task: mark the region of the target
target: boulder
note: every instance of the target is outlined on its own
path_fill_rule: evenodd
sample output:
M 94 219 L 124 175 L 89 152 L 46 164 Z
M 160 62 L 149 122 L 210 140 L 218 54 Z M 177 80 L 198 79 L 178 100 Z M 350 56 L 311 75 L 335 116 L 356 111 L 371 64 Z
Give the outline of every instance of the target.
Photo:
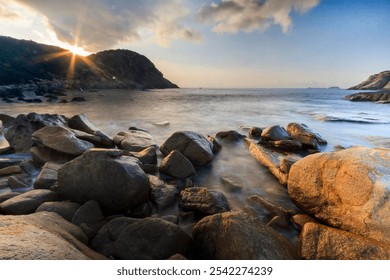
M 205 217 L 196 224 L 193 230 L 193 239 L 201 256 L 206 259 L 233 260 L 285 260 L 297 258 L 294 248 L 290 242 L 270 227 L 263 224 L 255 218 L 244 213 L 238 212 L 228 212 Z
M 0 204 L 5 201 L 16 196 L 20 195 L 20 193 L 16 192 L 7 192 L 3 193 L 0 193 Z
M 297 243 L 298 251 L 302 258 L 308 260 L 390 260 L 390 245 L 380 242 L 355 234 L 342 230 L 336 229 L 315 223 L 306 223 L 303 228 Z
M 212 161 L 213 157 L 213 146 L 211 142 L 201 134 L 191 131 L 180 131 L 176 132 L 168 138 L 160 148 L 160 151 L 165 155 L 167 155 L 174 150 L 180 151 L 184 156 L 190 160 L 193 165 L 198 166 L 202 166 Z
M 77 156 L 82 154 L 89 149 L 94 148 L 93 144 L 87 141 L 78 139 L 73 131 L 69 129 L 64 127 L 54 126 L 47 126 L 33 133 L 32 136 L 33 141 L 39 144 L 51 149 L 59 152 Z
M 23 172 L 19 165 L 14 165 L 0 169 L 0 177 L 12 175 L 19 174 Z
M 59 199 L 58 193 L 48 190 L 32 190 L 27 192 L 11 198 L 5 201 L 0 204 L 0 208 L 1 212 L 7 215 L 17 215 L 30 214 L 34 212 L 42 203 L 49 201 L 55 201 Z
M 164 182 L 160 180 L 156 177 L 152 175 L 149 175 L 149 177 L 151 188 L 151 201 L 156 204 L 158 208 L 163 208 L 168 206 L 172 204 L 177 198 L 179 193 L 175 185 L 169 185 Z
M 292 165 L 299 160 L 303 158 L 299 155 L 293 154 L 285 157 L 281 158 L 280 163 L 280 169 L 283 173 L 288 174 L 290 170 Z
M 14 191 L 24 191 L 33 188 L 34 180 L 31 176 L 24 172 L 23 173 L 15 175 L 8 177 L 8 186 Z
M 86 152 L 81 156 L 63 165 L 58 172 L 58 192 L 64 196 L 76 202 L 83 203 L 89 200 L 94 200 L 98 202 L 101 207 L 107 208 L 112 210 L 119 211 L 131 209 L 149 200 L 150 184 L 147 176 L 140 166 L 141 163 L 135 157 L 123 156 L 120 150 L 92 149 Z
M 293 216 L 292 215 L 291 221 L 300 229 L 302 229 L 305 224 L 308 223 L 321 223 L 313 217 L 306 214 L 297 214 Z
M 186 256 L 189 250 L 191 243 L 191 237 L 184 232 L 180 227 L 174 224 L 158 218 L 146 218 L 127 225 L 122 231 L 121 231 L 115 243 L 114 257 L 118 259 L 139 260 L 161 260 L 166 259 L 173 255 L 178 253 Z
M 129 151 L 138 152 L 139 152 L 149 147 L 153 146 L 157 146 L 152 136 L 148 133 L 143 131 L 137 130 L 130 130 L 126 132 L 120 132 L 114 137 L 114 141 L 117 146 L 121 149 Z
M 310 155 L 298 161 L 290 169 L 288 184 L 288 193 L 296 205 L 306 212 L 334 227 L 342 229 L 380 241 L 390 243 L 390 183 L 388 179 L 390 175 L 390 151 L 386 149 L 372 149 L 364 147 L 354 147 L 334 152 Z
M 249 138 L 254 139 L 260 139 L 261 137 L 261 136 L 263 129 L 258 127 L 251 127 L 248 132 L 248 134 Z
M 230 176 L 225 176 L 220 178 L 220 182 L 221 182 L 224 189 L 231 193 L 241 192 L 243 188 L 243 187 L 238 181 L 237 183 L 237 179 Z
M 193 187 L 184 189 L 180 194 L 179 206 L 185 210 L 192 211 L 196 211 L 205 214 L 211 215 L 224 212 L 230 211 L 230 207 L 228 202 L 225 196 L 220 192 L 212 190 L 202 187 Z
M 68 162 L 74 159 L 77 156 L 59 152 L 58 151 L 42 146 L 35 146 L 30 149 L 31 156 L 34 162 L 38 164 L 43 165 L 48 162 L 56 163 L 61 164 Z
M 43 211 L 50 212 L 54 212 L 70 222 L 75 213 L 79 208 L 81 205 L 78 203 L 73 202 L 69 201 L 55 201 L 51 202 L 45 202 L 40 205 L 36 210 L 35 212 L 45 212 Z
M 84 223 L 89 224 L 94 224 L 104 219 L 104 216 L 101 210 L 99 205 L 96 201 L 90 200 L 85 203 L 78 208 L 74 214 L 71 221 L 74 224 L 79 226 Z
M 89 248 L 84 244 L 87 240 L 81 229 L 70 223 L 55 213 L 43 212 L 28 215 L 16 216 L 0 216 L 0 259 L 7 260 L 69 260 L 106 259 L 105 257 L 97 253 Z
M 287 127 L 287 131 L 290 136 L 292 139 L 300 142 L 305 145 L 306 145 L 315 149 L 318 149 L 318 144 L 323 145 L 323 144 L 327 144 L 327 141 L 320 135 L 311 130 L 307 125 L 303 124 L 294 123 L 290 123 Z
M 266 128 L 262 131 L 261 136 L 262 138 L 268 141 L 288 140 L 291 138 L 287 132 L 284 128 L 278 125 L 274 125 L 276 126 L 271 126 Z
M 291 152 L 295 152 L 300 150 L 302 147 L 302 146 L 301 142 L 293 140 L 279 140 L 277 141 L 270 141 L 267 143 L 271 144 L 269 145 L 279 150 Z
M 245 136 L 234 130 L 229 130 L 231 131 L 223 131 L 219 132 L 216 134 L 216 138 L 219 139 L 224 142 L 229 142 L 231 143 L 241 141 L 245 138 Z
M 176 150 L 174 150 L 167 156 L 161 161 L 159 169 L 160 171 L 161 172 L 175 178 L 184 179 L 192 176 L 196 174 L 196 173 L 195 169 L 191 163 L 180 151 Z
M 215 154 L 221 151 L 222 147 L 221 143 L 220 142 L 217 138 L 211 137 L 213 136 L 208 135 L 207 138 L 212 144 L 213 148 L 213 150 L 212 150 L 214 154 Z
M 34 183 L 34 188 L 37 189 L 50 189 L 55 183 L 56 185 L 58 174 L 58 169 L 63 165 L 50 162 L 47 162 L 43 167 L 41 171 L 37 177 Z

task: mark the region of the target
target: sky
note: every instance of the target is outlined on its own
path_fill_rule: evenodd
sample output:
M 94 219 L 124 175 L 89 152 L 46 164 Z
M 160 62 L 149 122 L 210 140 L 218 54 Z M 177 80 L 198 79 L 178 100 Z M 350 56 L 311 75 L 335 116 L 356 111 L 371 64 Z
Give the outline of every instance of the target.
M 373 74 L 390 69 L 390 0 L 197 0 L 0 0 L 0 35 L 39 42 L 92 53 L 108 49 L 130 49 L 148 57 L 167 78 L 181 87 L 246 88 L 296 88 L 337 86 L 345 88 L 358 84 Z

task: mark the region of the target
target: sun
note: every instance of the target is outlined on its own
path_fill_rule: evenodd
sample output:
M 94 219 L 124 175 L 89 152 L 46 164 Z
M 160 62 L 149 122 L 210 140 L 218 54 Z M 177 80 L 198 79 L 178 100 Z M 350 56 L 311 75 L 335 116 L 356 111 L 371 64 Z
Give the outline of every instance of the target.
M 90 55 L 91 53 L 83 49 L 83 48 L 76 45 L 70 45 L 66 47 L 72 54 L 82 56 L 84 57 Z

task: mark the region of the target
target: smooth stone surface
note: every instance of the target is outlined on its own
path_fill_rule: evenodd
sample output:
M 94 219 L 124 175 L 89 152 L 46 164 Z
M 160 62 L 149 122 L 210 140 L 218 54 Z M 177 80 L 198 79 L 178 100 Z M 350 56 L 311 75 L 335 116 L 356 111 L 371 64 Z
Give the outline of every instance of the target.
M 308 260 L 390 260 L 390 244 L 387 244 L 363 237 L 363 236 L 325 226 L 315 223 L 306 223 L 303 228 L 298 241 L 298 251 L 302 258 Z
M 231 131 L 223 131 L 219 132 L 216 134 L 216 138 L 219 139 L 224 142 L 229 142 L 233 143 L 235 142 L 242 141 L 245 137 L 245 136 L 234 130 L 229 130 Z
M 24 191 L 33 188 L 34 181 L 32 177 L 29 175 L 23 172 L 23 173 L 15 175 L 8 177 L 8 186 L 14 191 Z
M 292 166 L 289 174 L 288 187 L 289 196 L 299 208 L 332 226 L 352 232 L 383 242 L 390 243 L 390 153 L 389 149 L 372 149 L 364 147 L 355 147 L 339 151 L 311 155 L 300 160 Z
M 322 145 L 327 144 L 327 142 L 322 136 L 315 132 L 310 129 L 307 125 L 303 124 L 294 123 L 290 123 L 287 127 L 287 131 L 290 136 L 292 139 L 300 142 L 305 145 L 312 147 L 316 149 L 318 148 L 318 144 Z
M 230 176 L 225 176 L 220 178 L 220 183 L 221 181 L 222 185 L 227 191 L 231 193 L 240 192 L 243 190 L 243 186 L 239 183 L 238 183 L 236 179 Z
M 190 131 L 180 131 L 176 132 L 169 137 L 160 148 L 160 151 L 165 155 L 167 155 L 174 150 L 180 151 L 185 157 L 189 159 L 194 166 L 202 166 L 212 161 L 213 157 L 213 146 L 211 142 L 206 138 L 202 135 L 196 132 Z
M 18 174 L 22 173 L 23 171 L 20 167 L 19 165 L 14 165 L 0 169 L 0 176 L 7 176 L 11 175 Z
M 258 219 L 241 212 L 228 212 L 205 217 L 197 223 L 193 230 L 193 236 L 194 242 L 203 258 L 207 259 L 228 260 L 279 260 L 298 259 L 292 244 L 270 227 L 263 224 Z
M 225 196 L 220 192 L 212 190 L 202 187 L 190 187 L 192 188 L 187 188 L 180 192 L 179 205 L 183 209 L 191 211 L 196 211 L 205 214 L 212 215 L 218 213 L 226 212 L 230 210 L 229 204 Z
M 139 152 L 149 147 L 153 146 L 157 146 L 154 139 L 153 138 L 149 133 L 143 131 L 137 130 L 130 130 L 126 132 L 120 132 L 114 137 L 114 141 L 117 146 L 121 149 L 129 151 L 138 152 Z
M 50 189 L 53 185 L 57 183 L 58 175 L 58 171 L 62 164 L 59 164 L 48 162 L 43 167 L 41 171 L 37 177 L 34 183 L 34 188 L 37 189 Z
M 71 222 L 72 218 L 81 205 L 78 203 L 73 202 L 69 201 L 54 201 L 52 202 L 45 202 L 40 205 L 36 210 L 35 212 L 45 212 L 43 211 L 49 212 L 53 212 L 59 215 L 68 221 Z
M 178 253 L 186 256 L 191 246 L 191 238 L 178 226 L 174 224 L 158 218 L 146 218 L 130 224 L 123 229 L 115 243 L 114 257 L 118 259 L 139 260 L 161 260 L 166 259 L 173 255 Z
M 53 150 L 64 153 L 77 156 L 82 154 L 89 149 L 94 148 L 93 144 L 87 141 L 78 139 L 73 131 L 69 129 L 63 127 L 55 126 L 47 126 L 33 133 L 32 136 L 33 141 L 38 143 Z
M 0 193 L 0 203 L 1 203 L 7 200 L 16 196 L 20 195 L 20 193 L 16 192 L 12 192 L 12 191 L 10 192 Z
M 296 214 L 291 217 L 291 221 L 300 229 L 302 229 L 305 224 L 308 223 L 321 223 L 313 217 L 310 216 L 306 214 Z
M 265 128 L 262 132 L 261 137 L 268 141 L 288 140 L 290 139 L 290 137 L 285 129 L 279 125 L 274 125 L 276 126 L 272 126 Z
M 30 151 L 33 161 L 39 164 L 43 165 L 48 162 L 52 162 L 60 164 L 63 164 L 72 160 L 77 156 L 73 155 L 72 155 L 56 151 L 43 146 L 35 146 L 30 149 Z
M 140 162 L 135 157 L 123 156 L 120 150 L 91 149 L 76 159 L 63 165 L 58 172 L 58 192 L 62 195 L 76 202 L 83 203 L 89 200 L 94 200 L 98 202 L 101 207 L 110 209 L 115 211 L 129 210 L 149 200 L 150 184 L 147 176 L 140 166 Z
M 84 244 L 87 240 L 81 229 L 54 213 L 45 212 L 35 213 L 36 214 L 17 216 L 0 216 L 0 259 L 7 260 L 69 260 L 106 259 L 105 257 L 97 253 L 89 248 Z
M 273 147 L 280 150 L 285 151 L 294 152 L 298 151 L 302 148 L 302 144 L 298 141 L 292 140 L 280 140 L 276 141 L 269 141 L 268 143 Z
M 196 170 L 195 169 L 191 163 L 182 153 L 177 150 L 174 150 L 167 156 L 161 161 L 159 169 L 160 171 L 161 172 L 165 174 L 175 178 L 184 179 L 192 176 L 196 174 Z
M 59 199 L 59 195 L 55 192 L 48 190 L 32 190 L 9 199 L 0 204 L 0 208 L 1 212 L 7 215 L 20 215 L 33 213 L 42 203 L 50 201 L 55 201 Z
M 151 188 L 151 201 L 156 204 L 159 209 L 163 208 L 173 204 L 173 202 L 177 200 L 179 193 L 175 185 L 169 185 L 164 182 L 160 180 L 156 177 L 152 175 L 149 175 L 149 177 Z
M 93 224 L 98 222 L 104 219 L 104 216 L 101 210 L 99 205 L 96 201 L 90 200 L 80 206 L 74 214 L 71 221 L 74 224 L 79 226 L 84 223 L 89 224 Z

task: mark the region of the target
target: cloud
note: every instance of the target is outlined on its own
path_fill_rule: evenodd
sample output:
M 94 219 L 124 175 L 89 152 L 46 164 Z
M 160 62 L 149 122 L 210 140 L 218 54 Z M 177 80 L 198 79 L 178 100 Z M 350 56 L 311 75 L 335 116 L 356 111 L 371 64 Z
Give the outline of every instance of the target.
M 0 2 L 0 18 L 11 20 L 14 20 L 19 18 L 20 16 L 19 14 L 13 11 L 10 11 L 4 4 Z
M 313 8 L 319 4 L 319 0 L 222 0 L 221 2 L 208 5 L 203 5 L 198 12 L 198 17 L 201 21 L 214 23 L 213 31 L 223 33 L 235 33 L 240 31 L 249 32 L 267 30 L 273 23 L 282 27 L 283 32 L 287 33 L 292 25 L 292 21 L 290 14 L 293 10 L 304 13 Z
M 110 48 L 122 42 L 130 42 L 142 40 L 145 33 L 153 37 L 155 42 L 162 45 L 168 45 L 172 39 L 196 40 L 200 40 L 201 35 L 189 27 L 182 24 L 185 19 L 189 15 L 189 11 L 182 6 L 181 0 L 134 0 L 130 1 L 114 0 L 14 0 L 23 4 L 34 10 L 39 12 L 46 17 L 48 29 L 54 32 L 59 40 L 71 44 L 77 44 L 87 50 L 92 51 L 97 51 Z

